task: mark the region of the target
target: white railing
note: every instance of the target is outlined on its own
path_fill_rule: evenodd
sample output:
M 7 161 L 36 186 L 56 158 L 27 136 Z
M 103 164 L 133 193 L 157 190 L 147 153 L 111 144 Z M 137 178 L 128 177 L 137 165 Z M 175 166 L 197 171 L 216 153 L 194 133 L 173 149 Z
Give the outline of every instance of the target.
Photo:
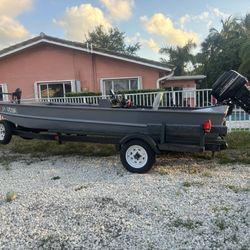
M 230 115 L 227 119 L 227 126 L 229 130 L 229 131 L 240 130 L 250 130 L 250 115 L 245 112 L 244 110 L 239 107 L 236 106 L 233 111 L 231 117 Z
M 202 90 L 178 91 L 166 91 L 161 93 L 163 93 L 163 97 L 160 105 L 162 106 L 169 107 L 175 106 L 182 107 L 203 107 L 210 106 L 215 103 L 215 99 L 211 97 L 211 89 L 204 89 Z M 148 93 L 125 94 L 126 99 L 130 99 L 134 105 L 145 106 L 152 106 L 155 98 L 158 92 L 151 92 L 149 93 Z
M 48 98 L 44 98 L 37 100 L 40 102 L 44 102 L 61 103 L 80 104 L 98 104 L 100 99 L 108 99 L 111 97 L 109 96 L 82 96 L 78 97 L 62 97 Z
M 183 107 L 203 107 L 210 106 L 216 102 L 211 96 L 211 89 L 205 89 L 203 90 L 179 91 L 167 91 L 163 92 L 163 97 L 160 106 L 170 107 L 174 106 Z M 98 104 L 100 99 L 108 99 L 111 97 L 107 95 L 105 96 L 90 96 L 68 97 L 42 98 L 36 101 L 43 102 L 63 103 L 82 104 Z M 125 94 L 125 98 L 131 100 L 134 105 L 145 106 L 152 106 L 155 98 L 158 92 L 146 92 L 148 93 L 143 93 Z
M 197 89 L 199 90 L 181 91 L 163 91 L 163 97 L 161 101 L 160 106 L 171 107 L 175 106 L 182 107 L 207 107 L 216 104 L 216 100 L 211 96 L 211 89 Z M 233 111 L 232 115 L 227 118 L 227 124 L 229 131 L 234 130 L 250 130 L 250 115 L 240 108 L 236 106 Z M 109 99 L 111 96 L 83 96 L 79 97 L 66 97 L 46 98 L 35 100 L 37 102 L 48 102 L 59 103 L 82 104 L 98 104 L 100 99 Z M 150 92 L 148 93 L 125 94 L 125 98 L 132 101 L 133 105 L 146 106 L 152 106 L 155 98 L 158 92 Z M 28 99 L 30 100 L 24 100 L 21 102 L 34 102 L 34 100 Z

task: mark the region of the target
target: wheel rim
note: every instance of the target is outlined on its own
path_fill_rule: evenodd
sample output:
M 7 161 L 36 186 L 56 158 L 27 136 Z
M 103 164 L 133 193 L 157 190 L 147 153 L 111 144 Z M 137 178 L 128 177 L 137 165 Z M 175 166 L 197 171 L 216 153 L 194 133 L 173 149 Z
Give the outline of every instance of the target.
M 5 128 L 3 124 L 0 124 L 0 140 L 3 140 L 5 136 L 6 133 Z
M 148 156 L 147 152 L 142 146 L 138 145 L 133 145 L 129 147 L 126 152 L 126 160 L 130 166 L 137 169 L 141 168 L 145 166 L 148 160 Z

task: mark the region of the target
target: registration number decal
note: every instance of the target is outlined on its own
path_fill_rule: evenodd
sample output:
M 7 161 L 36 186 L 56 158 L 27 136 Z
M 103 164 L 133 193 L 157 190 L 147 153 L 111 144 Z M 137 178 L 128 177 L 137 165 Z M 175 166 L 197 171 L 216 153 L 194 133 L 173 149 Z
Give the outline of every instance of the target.
M 3 106 L 5 107 L 2 107 L 2 112 L 10 113 L 14 114 L 18 113 L 17 112 L 16 108 L 12 107 L 10 107 L 6 106 L 7 107 Z

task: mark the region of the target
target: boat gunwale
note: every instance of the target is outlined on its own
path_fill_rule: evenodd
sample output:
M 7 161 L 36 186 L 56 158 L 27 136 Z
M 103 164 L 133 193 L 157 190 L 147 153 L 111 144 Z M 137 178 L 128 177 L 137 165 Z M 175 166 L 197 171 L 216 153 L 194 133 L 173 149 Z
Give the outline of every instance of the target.
M 159 109 L 155 110 L 152 108 L 135 108 L 127 109 L 129 108 L 109 107 L 91 106 L 91 104 L 87 105 L 82 104 L 67 104 L 47 103 L 43 104 L 39 103 L 22 103 L 20 104 L 4 102 L 0 102 L 0 107 L 3 106 L 22 107 L 26 107 L 33 108 L 31 107 L 47 108 L 52 109 L 50 108 L 67 109 L 75 109 L 80 110 L 85 109 L 96 110 L 111 111 L 134 112 L 143 112 L 156 113 L 154 112 L 161 113 L 181 113 L 185 114 L 188 113 L 197 114 L 201 114 L 208 113 L 221 115 L 222 114 L 226 114 L 227 110 L 226 105 L 222 105 L 205 107 L 195 108 L 184 107 L 184 109 L 176 107 L 166 107 L 166 109 Z M 202 111 L 202 109 L 205 109 L 212 108 L 215 107 L 225 107 L 225 109 L 223 112 L 213 111 Z M 2 113 L 6 114 L 6 112 L 2 112 L 0 109 L 0 114 Z

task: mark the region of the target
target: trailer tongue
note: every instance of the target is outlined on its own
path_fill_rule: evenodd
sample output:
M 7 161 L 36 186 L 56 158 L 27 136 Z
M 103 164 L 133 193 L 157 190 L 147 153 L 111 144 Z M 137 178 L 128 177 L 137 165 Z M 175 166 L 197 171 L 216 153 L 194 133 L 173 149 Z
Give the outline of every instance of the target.
M 55 140 L 61 143 L 64 141 L 75 141 L 116 144 L 120 151 L 120 158 L 125 168 L 130 172 L 143 173 L 151 169 L 155 161 L 155 155 L 165 151 L 194 152 L 199 152 L 210 151 L 214 152 L 226 149 L 227 146 L 224 137 L 227 133 L 227 129 L 225 123 L 225 118 L 228 113 L 228 106 L 223 105 L 206 108 L 179 108 L 159 107 L 160 94 L 156 99 L 153 107 L 137 107 L 131 108 L 128 102 L 123 102 L 123 105 L 115 105 L 115 108 L 112 107 L 114 103 L 107 100 L 101 101 L 99 105 L 79 105 L 42 103 L 26 104 L 20 103 L 20 96 L 21 92 L 19 89 L 18 92 L 12 95 L 17 101 L 10 103 L 0 103 L 0 114 L 5 118 L 0 123 L 0 143 L 5 144 L 10 142 L 12 135 L 16 135 L 26 139 L 34 139 Z M 245 86 L 247 80 L 235 71 L 231 71 L 222 75 L 216 82 L 213 87 L 213 95 L 220 101 L 227 105 L 232 105 L 235 103 L 239 105 L 248 112 L 250 107 L 250 92 Z

